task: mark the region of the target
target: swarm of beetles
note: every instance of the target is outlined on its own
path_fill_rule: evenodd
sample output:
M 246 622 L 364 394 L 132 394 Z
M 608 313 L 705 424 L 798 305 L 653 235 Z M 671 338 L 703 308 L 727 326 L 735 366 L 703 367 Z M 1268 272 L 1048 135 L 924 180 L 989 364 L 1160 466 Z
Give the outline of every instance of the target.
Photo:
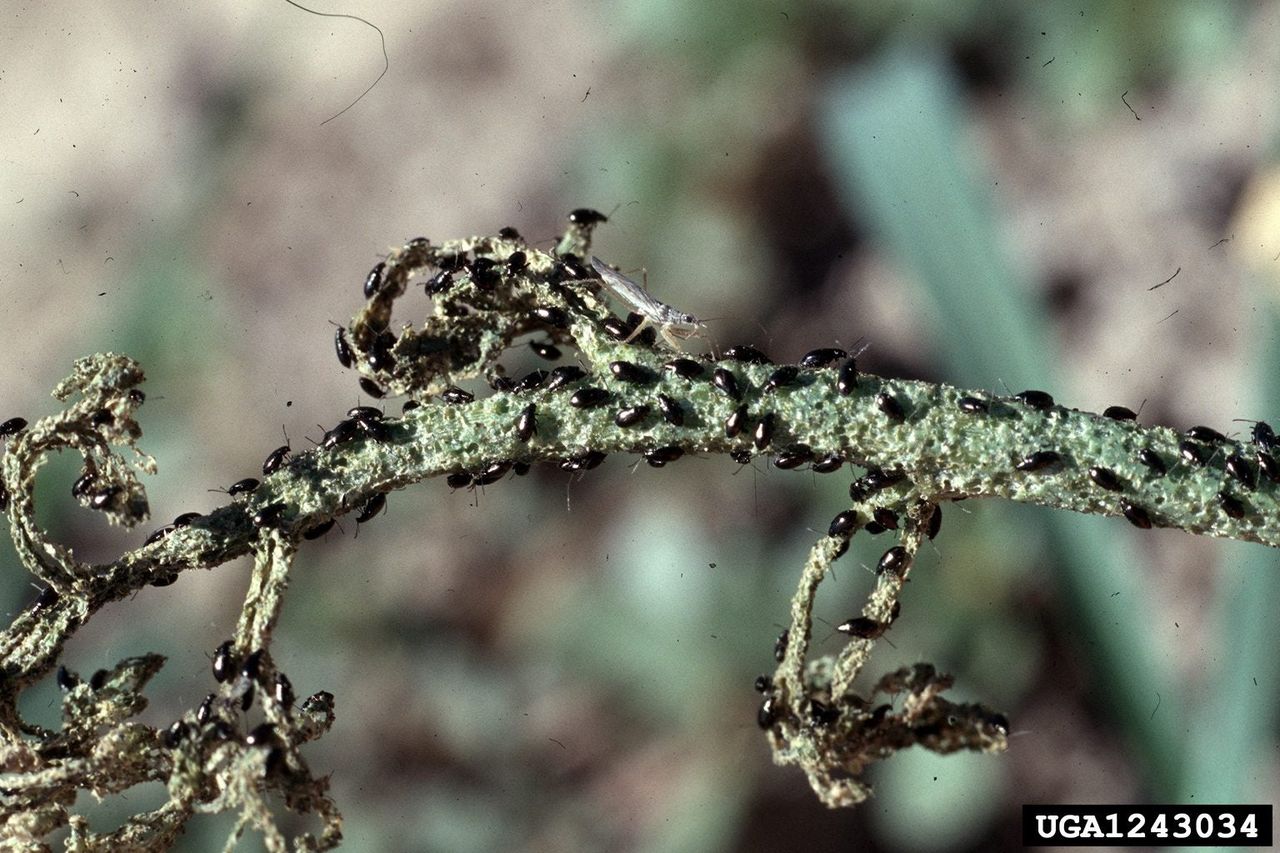
M 869 791 L 857 778 L 866 764 L 913 744 L 941 752 L 963 749 L 1004 750 L 1010 725 L 1003 715 L 975 705 L 952 705 L 940 696 L 950 680 L 924 665 L 883 678 L 872 692 L 900 697 L 902 702 L 873 704 L 852 688 L 874 642 L 890 629 L 900 610 L 898 597 L 920 543 L 940 531 L 943 501 L 990 493 L 993 480 L 1010 496 L 1049 503 L 1063 473 L 1088 477 L 1076 508 L 1119 515 L 1138 528 L 1166 525 L 1276 544 L 1274 503 L 1280 476 L 1280 443 L 1267 423 L 1257 422 L 1246 445 L 1206 426 L 1152 437 L 1136 426 L 1137 414 L 1124 406 L 1109 406 L 1100 416 L 1063 409 L 1044 391 L 1030 390 L 1004 397 L 880 380 L 860 373 L 854 356 L 834 346 L 811 350 L 793 364 L 777 365 L 755 346 L 738 345 L 699 359 L 672 350 L 702 327 L 695 317 L 668 306 L 588 254 L 591 231 L 605 217 L 587 209 L 570 214 L 570 229 L 553 253 L 537 252 L 511 228 L 496 237 L 434 245 L 417 239 L 373 269 L 365 281 L 366 309 L 334 339 L 340 362 L 361 371 L 361 386 L 371 394 L 436 392 L 447 405 L 473 402 L 455 383 L 483 374 L 495 392 L 528 399 L 510 424 L 519 443 L 537 441 L 540 405 L 563 394 L 572 408 L 606 410 L 621 433 L 639 435 L 627 448 L 658 468 L 690 452 L 724 452 L 741 465 L 763 455 L 778 469 L 836 473 L 847 463 L 863 470 L 850 486 L 851 506 L 834 517 L 827 536 L 815 546 L 793 605 L 792 625 L 776 645 L 777 671 L 756 681 L 763 698 L 758 714 L 779 762 L 801 765 L 822 800 L 833 806 L 859 802 Z M 889 436 L 927 418 L 927 406 L 947 407 L 962 423 L 1025 423 L 1027 444 L 1005 451 L 1002 463 L 964 481 L 937 465 L 933 481 L 919 477 L 919 458 L 833 444 L 820 445 L 781 400 L 817 386 L 826 396 L 810 394 L 811 410 L 833 397 L 864 400 L 874 428 Z M 813 591 L 857 530 L 873 535 L 894 531 L 900 541 L 886 549 L 875 568 L 878 584 L 864 611 L 838 627 L 850 640 L 841 655 L 808 660 Z M 1102 464 L 1086 464 L 1067 442 L 1054 446 L 1055 431 L 1081 419 L 1115 426 L 1128 463 L 1126 474 Z M 1184 522 L 1164 513 L 1159 478 L 1195 475 L 1205 518 Z M 390 332 L 390 307 L 419 279 L 435 310 L 422 327 Z M 498 357 L 532 334 L 528 347 L 552 363 L 575 349 L 588 368 L 570 364 L 508 377 Z M 535 457 L 517 455 L 448 476 L 452 487 L 488 485 L 509 472 L 524 474 Z M 606 460 L 605 449 L 585 443 L 557 462 L 566 471 L 589 470 Z M 609 293 L 636 312 L 617 318 L 600 301 Z M 706 383 L 719 402 L 709 412 L 692 389 Z M 1140 479 L 1157 494 L 1150 504 L 1134 486 Z M 695 422 L 702 434 L 682 437 Z
M 1040 390 L 1004 396 L 863 374 L 852 354 L 835 347 L 814 348 L 793 364 L 780 364 L 748 344 L 697 357 L 677 349 L 703 325 L 588 254 L 592 232 L 606 217 L 581 208 L 553 250 L 537 250 L 510 227 L 493 236 L 450 241 L 409 240 L 363 278 L 364 308 L 333 336 L 336 355 L 370 397 L 406 396 L 399 418 L 377 405 L 354 406 L 304 452 L 286 444 L 269 452 L 257 474 L 227 486 L 230 503 L 208 514 L 184 513 L 147 536 L 143 547 L 108 566 L 86 566 L 34 524 L 34 473 L 50 452 L 71 448 L 85 460 L 71 492 L 82 505 L 130 527 L 150 511 L 133 469 L 150 472 L 155 464 L 137 448 L 142 369 L 118 354 L 85 358 L 54 394 L 73 401 L 63 413 L 30 424 L 20 417 L 0 423 L 5 450 L 0 496 L 20 557 L 46 586 L 0 640 L 4 679 L 0 681 L 1 827 L 36 844 L 43 834 L 66 824 L 84 849 L 172 840 L 193 813 L 237 809 L 274 850 L 286 844 L 267 807 L 267 792 L 281 792 L 289 808 L 322 816 L 323 833 L 294 839 L 304 849 L 328 849 L 340 841 L 340 819 L 322 780 L 311 775 L 297 747 L 322 734 L 333 720 L 334 696 L 321 690 L 298 705 L 292 683 L 270 657 L 269 641 L 292 559 L 305 541 L 324 538 L 344 513 L 368 524 L 386 507 L 388 491 L 437 475 L 452 489 L 479 489 L 546 463 L 579 477 L 614 453 L 632 454 L 658 469 L 696 452 L 830 475 L 851 469 L 850 500 L 811 550 L 791 606 L 790 625 L 775 642 L 775 671 L 757 679 L 759 721 L 779 763 L 799 765 L 822 800 L 833 807 L 860 802 L 870 791 L 858 778 L 867 765 L 913 745 L 940 752 L 1006 749 L 1010 723 L 996 711 L 943 698 L 952 680 L 924 663 L 882 676 L 868 689 L 854 687 L 874 643 L 892 630 L 919 546 L 939 533 L 943 502 L 992 495 L 1120 517 L 1141 529 L 1164 526 L 1280 546 L 1280 442 L 1266 422 L 1255 422 L 1245 442 L 1200 425 L 1183 432 L 1138 425 L 1134 411 L 1114 405 L 1099 415 L 1065 408 Z M 128 660 L 84 679 L 56 663 L 62 643 L 100 607 L 145 585 L 169 586 L 188 568 L 212 567 L 247 552 L 257 560 L 241 624 L 212 657 L 213 691 L 197 706 L 158 731 L 130 720 L 146 703 L 140 691 L 161 664 L 156 656 Z M 862 610 L 837 627 L 849 639 L 837 655 L 810 656 L 813 603 L 818 586 L 857 533 L 892 538 L 874 567 L 876 584 Z M 119 790 L 148 779 L 168 780 L 172 800 L 108 835 L 95 835 L 67 807 L 76 789 Z M 19 719 L 15 703 L 20 690 L 56 669 L 66 723 L 61 732 L 46 732 Z M 425 296 L 431 308 L 420 325 L 391 326 L 393 305 Z M 504 357 L 520 349 L 549 364 L 511 376 Z M 115 764 L 103 764 L 103 737 L 122 745 Z M 134 448 L 132 464 L 111 449 L 114 444 Z M 615 317 L 609 295 L 634 311 Z

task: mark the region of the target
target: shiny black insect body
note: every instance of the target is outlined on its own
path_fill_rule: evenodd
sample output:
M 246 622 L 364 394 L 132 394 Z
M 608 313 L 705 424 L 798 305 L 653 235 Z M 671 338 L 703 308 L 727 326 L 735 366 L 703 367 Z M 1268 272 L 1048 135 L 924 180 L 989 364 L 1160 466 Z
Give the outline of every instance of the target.
M 380 399 L 386 396 L 386 391 L 375 383 L 375 382 L 367 377 L 360 377 L 358 383 L 361 389 L 368 395 L 376 399 Z
M 892 487 L 907 478 L 904 471 L 887 471 L 876 468 L 869 468 L 864 476 L 858 481 L 871 493 Z
M 379 421 L 384 420 L 385 416 L 381 409 L 370 406 L 355 406 L 347 411 L 346 416 L 347 418 L 359 421 Z
M 1220 491 L 1217 496 L 1221 507 L 1226 515 L 1233 519 L 1238 520 L 1244 518 L 1246 511 L 1246 506 L 1241 500 L 1224 491 Z
M 664 364 L 663 369 L 685 379 L 693 379 L 701 377 L 705 371 L 704 367 L 691 359 L 685 358 L 677 358 Z
M 60 691 L 65 693 L 69 692 L 79 685 L 80 681 L 77 676 L 69 672 L 65 666 L 61 665 L 57 668 L 56 677 L 56 683 Z
M 568 220 L 575 225 L 588 226 L 594 225 L 608 221 L 608 217 L 598 211 L 588 208 L 578 208 L 570 212 L 568 216 Z
M 436 264 L 440 269 L 454 271 L 463 269 L 466 265 L 467 259 L 467 253 L 465 252 L 445 253 L 440 254 L 437 259 Z
M 675 426 L 683 426 L 685 421 L 683 408 L 678 401 L 663 393 L 657 395 L 658 406 L 664 420 L 668 423 Z
M 1121 501 L 1120 506 L 1121 511 L 1124 516 L 1132 525 L 1141 529 L 1151 529 L 1153 525 L 1152 520 L 1148 512 L 1142 507 L 1129 501 Z
M 888 623 L 882 622 L 864 616 L 860 616 L 849 620 L 837 626 L 836 630 L 858 639 L 876 639 L 883 635 L 890 627 Z
M 453 489 L 457 489 L 466 487 L 472 484 L 473 478 L 471 474 L 467 472 L 456 472 L 446 476 L 446 482 L 449 487 Z
M 1247 488 L 1254 489 L 1257 485 L 1257 476 L 1249 462 L 1240 453 L 1236 453 L 1227 458 L 1225 465 L 1227 473 Z
M 553 370 L 550 374 L 547 370 L 537 369 L 527 374 L 518 381 L 513 390 L 518 393 L 529 393 L 547 385 L 555 374 Z M 554 390 L 549 387 L 548 390 Z
M 92 493 L 89 498 L 90 507 L 96 510 L 104 510 L 111 506 L 116 500 L 123 490 L 120 486 L 113 485 L 99 491 Z
M 810 469 L 817 473 L 832 473 L 840 469 L 845 461 L 841 455 L 837 453 L 831 453 L 814 461 Z
M 1022 472 L 1038 472 L 1059 464 L 1063 461 L 1061 455 L 1055 451 L 1047 450 L 1041 450 L 1030 454 L 1022 459 L 1015 465 L 1015 469 Z
M 1275 456 L 1268 452 L 1259 450 L 1256 455 L 1260 473 L 1273 483 L 1280 483 L 1280 462 L 1277 462 Z
M 338 422 L 334 427 L 325 432 L 320 445 L 321 449 L 330 449 L 354 440 L 359 437 L 361 431 L 360 422 L 354 419 L 349 418 Z
M 744 404 L 738 407 L 725 421 L 725 433 L 727 438 L 734 438 L 741 434 L 748 424 L 749 415 L 747 406 Z
M 785 629 L 778 637 L 775 643 L 773 652 L 775 660 L 780 663 L 784 660 L 788 646 L 789 640 L 789 629 Z
M 426 293 L 433 296 L 442 294 L 447 291 L 452 287 L 454 280 L 454 274 L 452 270 L 441 270 L 426 280 L 424 287 Z
M 713 373 L 712 383 L 718 389 L 734 400 L 740 400 L 742 395 L 735 374 L 724 368 L 716 368 Z
M 177 529 L 176 525 L 171 524 L 160 528 L 151 533 L 144 541 L 144 546 L 153 544 L 164 538 Z
M 356 523 L 361 524 L 370 521 L 380 512 L 386 507 L 386 497 L 385 493 L 378 492 L 371 496 L 366 502 L 356 517 Z
M 254 526 L 259 528 L 272 527 L 278 525 L 282 518 L 287 505 L 285 501 L 277 501 L 264 506 L 254 513 L 251 519 Z
M 857 527 L 858 519 L 858 514 L 852 509 L 843 511 L 835 516 L 829 526 L 828 535 L 834 537 L 846 537 L 852 534 Z
M 219 645 L 215 652 L 212 662 L 212 673 L 217 682 L 222 683 L 226 681 L 233 675 L 236 668 L 236 661 L 234 655 L 232 641 L 228 640 Z
M 557 284 L 562 282 L 592 278 L 592 274 L 584 265 L 581 258 L 572 253 L 563 253 L 557 260 L 553 269 L 553 281 Z M 562 288 L 559 292 L 564 297 L 573 292 Z M 579 303 L 581 307 L 586 303 Z
M 72 495 L 77 498 L 89 495 L 96 481 L 95 475 L 85 471 L 73 484 L 71 490 Z M 7 508 L 8 502 L 8 494 L 1 482 L 0 484 L 0 494 L 3 498 L 3 506 L 0 506 L 0 510 Z
M 614 377 L 623 382 L 638 384 L 645 384 L 653 381 L 656 377 L 648 368 L 626 361 L 619 360 L 609 363 L 610 371 Z
M 783 470 L 791 470 L 811 461 L 813 457 L 813 452 L 809 446 L 802 444 L 797 444 L 789 447 L 776 455 L 773 461 L 774 466 Z
M 1205 443 L 1216 444 L 1227 442 L 1226 436 L 1208 426 L 1198 425 L 1187 430 L 1185 434 L 1188 438 Z
M 845 537 L 854 533 L 858 526 L 858 514 L 851 510 L 846 510 L 831 520 L 831 526 L 828 526 L 827 533 L 828 537 Z
M 541 306 L 533 309 L 531 313 L 534 318 L 548 325 L 558 328 L 563 328 L 569 326 L 569 319 L 565 312 L 560 308 L 553 306 Z
M 228 496 L 233 496 L 251 493 L 259 487 L 260 481 L 255 478 L 245 478 L 234 483 L 228 487 L 227 492 Z
M 498 282 L 499 277 L 496 262 L 490 258 L 475 258 L 466 270 L 477 287 L 483 289 L 492 289 Z
M 1093 466 L 1088 469 L 1088 475 L 1095 484 L 1104 489 L 1111 491 L 1119 492 L 1124 490 L 1124 486 L 1118 475 L 1113 470 L 1100 466 Z
M 385 268 L 385 262 L 380 262 L 371 269 L 366 278 L 363 287 L 363 293 L 366 298 L 371 298 L 381 289 L 383 282 L 383 275 Z
M 189 736 L 188 728 L 182 720 L 177 720 L 169 727 L 161 733 L 161 745 L 168 749 L 174 749 Z
M 512 468 L 514 464 L 512 460 L 498 460 L 488 464 L 475 478 L 474 484 L 478 486 L 488 485 L 498 481 L 508 473 Z
M 900 578 L 904 576 L 911 564 L 912 558 L 903 546 L 894 546 L 887 550 L 882 556 L 877 565 L 876 574 L 880 575 L 890 573 Z
M 553 369 L 546 383 L 545 391 L 552 392 L 558 390 L 566 385 L 584 378 L 586 374 L 582 369 L 575 365 L 563 365 Z
M 603 327 L 610 336 L 617 340 L 624 340 L 628 338 L 631 333 L 632 329 L 625 321 L 612 317 L 604 321 Z
M 392 352 L 395 341 L 394 336 L 385 331 L 375 337 L 367 357 L 368 365 L 376 371 L 392 371 L 395 366 L 395 358 Z
M 240 676 L 249 680 L 257 680 L 261 671 L 261 665 L 264 655 L 263 649 L 257 649 L 247 655 L 240 667 Z
M 872 517 L 874 521 L 886 530 L 897 530 L 899 525 L 899 519 L 898 514 L 885 507 L 878 507 L 873 510 Z
M 843 396 L 847 396 L 853 393 L 857 386 L 857 373 L 856 358 L 850 357 L 844 363 L 838 372 L 836 385 L 838 393 Z
M 1204 453 L 1200 446 L 1190 441 L 1184 441 L 1179 443 L 1179 454 L 1182 459 L 1190 464 L 1203 465 L 1206 460 Z
M 1164 475 L 1167 471 L 1167 467 L 1160 455 L 1150 448 L 1144 448 L 1138 453 L 1138 458 L 1141 463 L 1146 466 L 1159 475 Z
M 620 427 L 627 427 L 635 425 L 644 419 L 650 413 L 650 407 L 646 405 L 637 405 L 624 408 L 618 411 L 615 416 L 615 424 Z
M 284 465 L 287 461 L 291 451 L 290 446 L 286 444 L 272 451 L 265 459 L 262 466 L 262 472 L 264 476 L 268 476 L 272 474 Z
M 505 226 L 499 230 L 498 235 L 501 239 L 516 241 L 522 241 L 522 238 L 519 232 L 515 227 L 509 226 Z
M 776 416 L 772 411 L 764 415 L 757 425 L 754 435 L 754 445 L 757 450 L 762 450 L 769 446 L 772 441 L 776 426 Z
M 882 391 L 876 395 L 875 401 L 878 408 L 894 423 L 903 423 L 906 418 L 906 414 L 900 402 L 891 393 Z
M 74 497 L 81 497 L 88 494 L 91 490 L 96 478 L 94 474 L 86 471 L 72 485 L 71 492 Z
M 958 408 L 963 412 L 970 414 L 975 414 L 988 412 L 990 408 L 989 402 L 972 396 L 963 396 L 957 402 Z
M 592 408 L 601 406 L 608 402 L 612 395 L 606 389 L 595 387 L 585 387 L 576 391 L 570 398 L 569 403 L 576 408 Z
M 800 370 L 794 365 L 784 365 L 776 369 L 767 379 L 762 389 L 763 393 L 767 394 L 772 393 L 778 389 L 795 384 Z
M 1029 407 L 1039 411 L 1046 411 L 1050 409 L 1054 406 L 1054 400 L 1052 396 L 1045 392 L 1037 390 L 1026 390 L 1013 396 Z
M 674 445 L 670 445 L 646 451 L 643 455 L 648 464 L 653 467 L 662 467 L 671 462 L 681 458 L 684 454 L 683 448 Z
M 940 505 L 934 505 L 933 511 L 928 522 L 927 535 L 930 540 L 935 539 L 940 531 L 942 520 L 942 510 Z
M 809 717 L 815 727 L 827 728 L 838 722 L 841 712 L 839 706 L 831 705 L 812 698 L 809 703 Z
M 0 438 L 6 438 L 11 437 L 19 433 L 26 428 L 28 424 L 27 420 L 21 417 L 13 417 L 0 424 Z
M 513 276 L 524 270 L 527 265 L 527 254 L 523 251 L 517 250 L 508 257 L 505 263 L 506 272 L 509 276 Z
M 295 699 L 294 691 L 291 682 L 285 674 L 281 672 L 276 672 L 273 679 L 273 687 L 272 694 L 275 702 L 287 710 L 291 709 L 294 703 Z
M 516 422 L 516 430 L 517 438 L 522 442 L 528 442 L 537 431 L 536 408 L 535 404 L 528 404 L 520 413 Z
M 1115 405 L 1106 408 L 1103 412 L 1103 416 L 1112 419 L 1126 421 L 1134 421 L 1137 417 L 1137 413 L 1127 407 Z
M 276 731 L 274 726 L 269 723 L 263 723 L 257 726 L 246 735 L 245 742 L 247 746 L 270 746 L 274 744 L 276 740 Z
M 747 345 L 737 345 L 730 347 L 724 351 L 723 356 L 728 359 L 742 363 L 762 365 L 773 363 L 760 349 Z
M 471 403 L 474 399 L 474 395 L 466 390 L 451 386 L 441 392 L 441 399 L 448 404 L 458 405 Z
M 782 710 L 780 703 L 777 702 L 774 696 L 770 695 L 764 699 L 758 711 L 757 718 L 757 723 L 762 730 L 769 730 L 780 720 Z
M 1258 421 L 1255 425 L 1252 431 L 1251 436 L 1253 444 L 1259 449 L 1268 452 L 1273 452 L 1280 449 L 1280 440 L 1270 425 L 1262 421 Z
M 607 456 L 606 453 L 599 451 L 590 451 L 584 454 L 572 457 L 561 462 L 559 467 L 563 470 L 570 471 L 583 471 L 593 469 L 603 463 Z
M 838 348 L 819 348 L 807 352 L 801 359 L 799 363 L 802 368 L 814 369 L 826 367 L 838 360 L 845 358 L 848 354 L 845 350 Z

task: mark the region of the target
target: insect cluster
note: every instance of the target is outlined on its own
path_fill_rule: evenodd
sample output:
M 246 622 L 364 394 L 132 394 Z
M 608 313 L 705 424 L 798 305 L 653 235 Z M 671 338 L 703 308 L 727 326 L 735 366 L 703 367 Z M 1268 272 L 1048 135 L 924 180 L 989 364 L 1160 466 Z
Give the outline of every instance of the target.
M 589 254 L 591 232 L 606 216 L 585 208 L 571 212 L 567 232 L 553 251 L 537 250 L 516 231 L 438 244 L 416 237 L 376 263 L 360 282 L 364 309 L 333 337 L 338 364 L 358 372 L 359 387 L 375 401 L 392 394 L 409 396 L 397 417 L 378 405 L 353 406 L 304 451 L 285 443 L 266 454 L 259 476 L 241 478 L 225 489 L 231 505 L 205 515 L 186 512 L 148 536 L 143 551 L 154 587 L 175 582 L 183 546 L 198 534 L 238 536 L 242 554 L 325 537 L 347 512 L 362 526 L 387 506 L 387 491 L 428 476 L 443 476 L 450 489 L 481 489 L 541 466 L 578 478 L 619 453 L 658 469 L 697 454 L 728 455 L 734 462 L 823 475 L 849 470 L 849 502 L 814 543 L 791 607 L 792 619 L 774 644 L 775 672 L 755 679 L 762 698 L 756 715 L 780 762 L 800 765 L 825 803 L 844 806 L 867 796 L 858 776 L 867 764 L 914 745 L 938 751 L 1005 749 L 1010 725 L 1004 716 L 977 704 L 953 703 L 942 697 L 951 680 L 924 664 L 883 675 L 868 692 L 853 689 L 873 645 L 894 630 L 919 548 L 940 533 L 943 502 L 998 495 L 1122 517 L 1138 528 L 1169 526 L 1278 544 L 1273 515 L 1280 478 L 1280 441 L 1267 423 L 1255 422 L 1246 441 L 1198 425 L 1182 433 L 1140 426 L 1132 409 L 1111 405 L 1100 416 L 1063 407 L 1042 390 L 1000 396 L 861 373 L 856 354 L 825 346 L 781 365 L 756 346 L 740 345 L 698 356 L 679 349 L 704 326 Z M 296 706 L 292 687 L 261 642 L 240 639 L 219 645 L 211 663 L 217 688 L 160 734 L 164 748 L 204 759 L 227 743 L 260 755 L 266 776 L 280 779 L 303 769 L 296 747 L 332 722 L 333 697 L 322 691 Z M 884 542 L 866 569 L 875 586 L 862 609 L 834 627 L 843 643 L 837 654 L 811 657 L 815 590 L 860 532 Z M 71 492 L 87 508 L 139 516 L 138 492 L 88 462 Z M 60 667 L 55 681 L 67 695 L 118 689 L 121 672 L 99 671 L 86 682 Z M 88 423 L 104 431 L 125 429 L 127 409 L 146 399 L 132 388 L 118 405 L 89 413 Z M 392 329 L 392 306 L 413 292 L 422 294 L 431 308 L 424 322 Z M 49 585 L 27 612 L 44 616 L 64 603 Z M 22 441 L 29 424 L 15 417 L 0 424 L 0 442 Z M 608 296 L 630 309 L 624 318 L 607 309 Z M 1167 496 L 1200 496 L 1190 511 Z M 16 511 L 0 483 L 0 511 Z M 1097 445 L 1081 441 L 1081 434 L 1104 436 Z

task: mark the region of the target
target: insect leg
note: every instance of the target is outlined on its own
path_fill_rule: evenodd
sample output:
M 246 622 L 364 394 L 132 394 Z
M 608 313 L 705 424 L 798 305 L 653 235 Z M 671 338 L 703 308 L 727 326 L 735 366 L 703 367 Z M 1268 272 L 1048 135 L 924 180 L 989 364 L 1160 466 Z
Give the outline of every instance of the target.
M 660 335 L 673 349 L 679 352 L 683 350 L 682 345 L 679 338 L 672 334 L 671 330 L 664 325 L 657 326 Z
M 640 322 L 627 338 L 622 343 L 629 343 L 633 340 L 651 323 L 651 319 L 647 315 L 642 317 Z M 664 327 L 658 327 L 660 332 L 664 338 L 670 340 L 669 335 Z

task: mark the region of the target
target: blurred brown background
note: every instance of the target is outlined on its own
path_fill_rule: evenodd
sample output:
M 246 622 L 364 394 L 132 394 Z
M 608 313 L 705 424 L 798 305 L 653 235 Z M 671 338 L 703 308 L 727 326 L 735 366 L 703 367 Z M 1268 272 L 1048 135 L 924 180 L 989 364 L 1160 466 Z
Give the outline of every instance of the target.
M 1280 417 L 1276 386 L 1280 181 L 1277 165 L 1280 9 L 1275 3 L 722 3 L 626 2 L 559 4 L 345 2 L 322 9 L 366 17 L 384 32 L 391 69 L 364 99 L 329 123 L 383 68 L 378 33 L 351 19 L 315 17 L 283 2 L 215 3 L 40 4 L 10 9 L 0 33 L 0 256 L 3 417 L 50 413 L 49 391 L 79 355 L 110 348 L 141 359 L 148 373 L 143 446 L 162 466 L 148 486 L 156 522 L 223 502 L 213 490 L 255 472 L 282 432 L 300 449 L 361 398 L 332 355 L 332 326 L 357 310 L 364 273 L 392 244 L 517 229 L 544 247 L 578 205 L 613 213 L 595 249 L 628 271 L 643 266 L 657 295 L 712 322 L 718 344 L 752 343 L 787 361 L 814 347 L 867 341 L 866 369 L 1009 392 L 1035 386 L 1080 409 L 1142 405 L 1143 422 L 1247 430 L 1231 418 Z M 1275 801 L 1277 560 L 1267 550 L 1021 507 L 947 506 L 943 534 L 922 561 L 877 669 L 925 658 L 956 674 L 958 694 L 1008 711 L 1016 733 L 1005 757 L 902 754 L 875 770 L 876 799 L 853 811 L 825 811 L 797 771 L 774 769 L 754 720 L 753 675 L 772 669 L 771 648 L 809 543 L 840 508 L 848 481 L 691 458 L 658 472 L 616 457 L 580 482 L 553 470 L 467 494 L 432 481 L 393 495 L 384 517 L 304 547 L 273 653 L 301 693 L 335 692 L 339 722 L 308 754 L 318 773 L 330 772 L 352 850 L 971 850 L 1017 845 L 1021 802 Z M 211 689 L 206 655 L 231 633 L 248 573 L 243 561 L 105 609 L 67 650 L 67 666 L 86 673 L 147 650 L 170 655 L 144 719 L 165 724 Z M 148 533 L 110 530 L 66 495 L 77 461 L 49 465 L 39 498 L 48 524 L 89 559 L 107 560 Z M 860 570 L 885 544 L 859 541 L 819 608 L 830 621 L 854 614 L 871 578 Z M 163 797 L 158 787 L 86 812 L 101 830 Z M 2 606 L 12 613 L 35 595 L 6 545 Z M 229 819 L 195 820 L 181 849 L 220 849 Z M 56 725 L 56 688 L 31 690 L 25 713 Z

